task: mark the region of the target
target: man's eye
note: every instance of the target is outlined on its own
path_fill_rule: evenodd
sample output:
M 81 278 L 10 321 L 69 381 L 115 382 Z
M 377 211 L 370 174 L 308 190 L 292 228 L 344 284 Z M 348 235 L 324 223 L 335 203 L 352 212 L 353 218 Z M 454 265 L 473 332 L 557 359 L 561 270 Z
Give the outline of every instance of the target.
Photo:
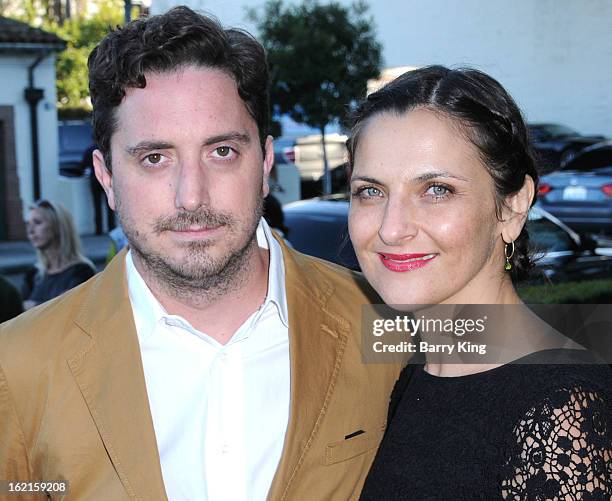
M 227 146 L 221 146 L 217 148 L 216 149 L 217 154 L 221 157 L 227 157 L 231 152 L 231 148 Z
M 145 158 L 148 162 L 152 164 L 156 164 L 160 163 L 162 159 L 162 155 L 158 153 L 154 153 L 146 156 Z

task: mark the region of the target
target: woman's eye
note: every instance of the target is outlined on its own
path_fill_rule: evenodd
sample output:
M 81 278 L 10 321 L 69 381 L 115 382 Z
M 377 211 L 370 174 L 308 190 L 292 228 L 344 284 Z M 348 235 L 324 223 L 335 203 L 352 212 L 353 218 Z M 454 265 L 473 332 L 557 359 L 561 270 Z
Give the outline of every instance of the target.
M 358 188 L 353 192 L 353 196 L 358 197 L 362 199 L 368 199 L 380 197 L 382 196 L 382 191 L 377 188 L 370 186 Z
M 443 198 L 452 193 L 451 189 L 443 185 L 433 185 L 428 188 L 427 193 L 434 196 L 436 199 Z
M 370 197 L 376 197 L 381 195 L 381 191 L 376 188 L 372 187 L 369 187 L 364 190 L 364 192 L 365 194 Z

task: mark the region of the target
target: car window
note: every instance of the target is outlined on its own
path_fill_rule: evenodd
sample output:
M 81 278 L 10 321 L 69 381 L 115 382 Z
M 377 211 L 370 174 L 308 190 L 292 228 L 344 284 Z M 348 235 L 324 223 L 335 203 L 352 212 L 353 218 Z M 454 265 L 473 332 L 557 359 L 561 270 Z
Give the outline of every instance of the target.
M 549 252 L 554 251 L 565 251 L 572 250 L 575 246 L 574 242 L 568 234 L 568 233 L 548 219 L 543 217 L 539 218 L 530 218 L 527 224 L 527 231 L 528 229 L 531 244 L 536 250 Z
M 576 136 L 580 134 L 578 132 L 566 126 L 558 124 L 549 124 L 545 126 L 546 131 L 554 138 L 559 138 L 571 136 Z
M 608 167 L 612 166 L 612 147 L 607 147 L 605 148 L 597 148 L 579 154 L 563 166 L 563 170 L 569 170 L 590 171 L 604 167 Z
M 275 165 L 284 164 L 288 163 L 282 151 L 275 151 L 274 154 L 275 161 Z
M 80 124 L 78 125 L 60 125 L 59 129 L 60 141 L 60 150 L 65 151 L 73 151 L 82 152 L 93 143 L 92 135 L 92 127 L 88 124 Z
M 321 258 L 354 269 L 359 268 L 352 246 L 348 237 L 348 230 L 346 218 L 325 214 L 293 214 L 285 212 L 285 225 L 290 229 L 287 237 L 295 249 L 306 254 Z

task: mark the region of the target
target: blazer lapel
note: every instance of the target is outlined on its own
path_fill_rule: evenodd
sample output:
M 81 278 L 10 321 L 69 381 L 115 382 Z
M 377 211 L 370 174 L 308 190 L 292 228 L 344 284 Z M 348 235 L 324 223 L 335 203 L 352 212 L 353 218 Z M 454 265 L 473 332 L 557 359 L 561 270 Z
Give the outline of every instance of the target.
M 128 494 L 135 499 L 166 499 L 160 463 L 147 394 L 139 346 L 126 284 L 124 251 L 119 254 L 99 277 L 75 322 L 90 338 L 83 348 L 67 361 L 84 398 L 116 471 Z
M 304 257 L 289 250 L 281 243 L 283 250 L 286 288 L 289 317 L 291 384 L 290 416 L 281 460 L 268 495 L 269 499 L 282 499 L 301 463 L 313 439 L 324 416 L 341 364 L 349 332 L 349 321 L 325 311 L 327 300 L 334 291 L 332 284 L 324 280 Z

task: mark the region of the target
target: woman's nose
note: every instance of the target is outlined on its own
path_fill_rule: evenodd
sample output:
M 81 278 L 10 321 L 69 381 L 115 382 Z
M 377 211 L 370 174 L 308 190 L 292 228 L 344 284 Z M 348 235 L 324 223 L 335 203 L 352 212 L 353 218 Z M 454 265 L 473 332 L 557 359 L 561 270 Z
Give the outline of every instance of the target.
M 414 238 L 418 232 L 418 226 L 415 217 L 414 209 L 407 203 L 401 200 L 389 200 L 384 212 L 383 219 L 378 234 L 382 241 L 385 245 L 394 246 L 402 245 L 405 242 Z

